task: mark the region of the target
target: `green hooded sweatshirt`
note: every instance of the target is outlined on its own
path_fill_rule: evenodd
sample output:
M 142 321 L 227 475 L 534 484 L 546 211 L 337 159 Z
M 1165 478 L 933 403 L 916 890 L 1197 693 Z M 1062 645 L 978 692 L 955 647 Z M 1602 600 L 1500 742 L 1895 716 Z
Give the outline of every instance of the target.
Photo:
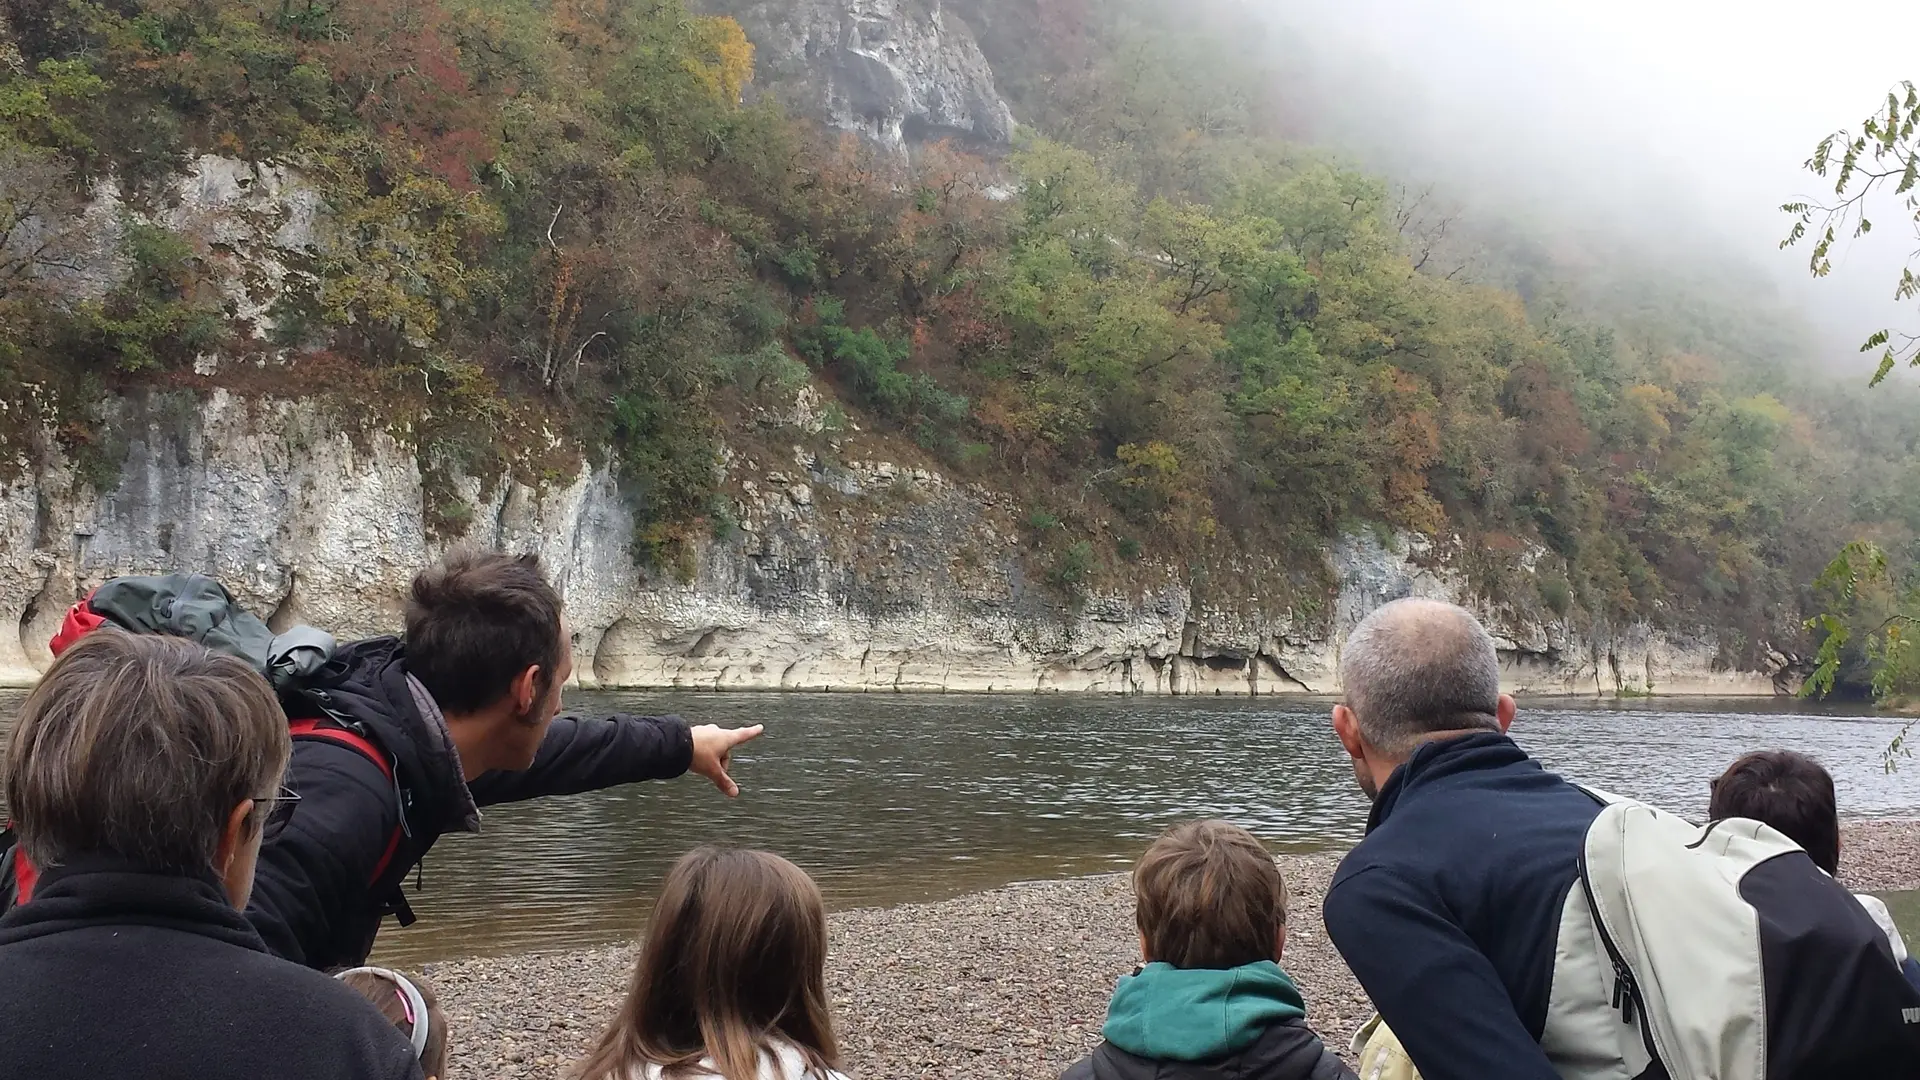
M 1216 1060 L 1251 1046 L 1265 1030 L 1278 1022 L 1305 1017 L 1304 1001 L 1286 973 L 1273 961 L 1262 961 L 1231 969 L 1181 969 L 1165 963 L 1150 963 L 1120 980 L 1111 1000 L 1102 1036 L 1114 1047 L 1142 1058 L 1194 1062 Z

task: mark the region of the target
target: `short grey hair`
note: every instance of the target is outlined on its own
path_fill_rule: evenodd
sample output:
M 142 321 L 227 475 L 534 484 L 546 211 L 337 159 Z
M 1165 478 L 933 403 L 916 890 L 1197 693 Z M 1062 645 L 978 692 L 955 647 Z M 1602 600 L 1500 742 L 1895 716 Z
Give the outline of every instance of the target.
M 1498 731 L 1497 709 L 1500 694 L 1498 657 L 1491 636 L 1472 614 L 1455 604 L 1411 597 L 1386 604 L 1365 617 L 1348 636 L 1340 660 L 1340 674 L 1345 702 L 1357 719 L 1362 736 L 1385 754 L 1408 753 L 1429 733 L 1484 728 Z
M 291 746 L 286 716 L 265 678 L 246 664 L 181 638 L 101 627 L 62 653 L 23 703 L 8 740 L 3 786 L 22 849 L 43 870 L 89 855 L 112 855 L 166 873 L 200 873 L 212 868 L 229 816 L 243 800 L 255 800 L 249 827 L 259 829 L 288 764 Z

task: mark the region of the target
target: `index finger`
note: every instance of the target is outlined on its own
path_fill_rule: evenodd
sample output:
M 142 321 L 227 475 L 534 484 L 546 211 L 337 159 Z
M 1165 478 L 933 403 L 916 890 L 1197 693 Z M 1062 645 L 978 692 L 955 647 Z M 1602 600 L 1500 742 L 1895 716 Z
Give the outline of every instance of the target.
M 734 729 L 727 732 L 730 747 L 739 745 L 758 737 L 764 732 L 764 725 L 755 724 L 749 727 Z

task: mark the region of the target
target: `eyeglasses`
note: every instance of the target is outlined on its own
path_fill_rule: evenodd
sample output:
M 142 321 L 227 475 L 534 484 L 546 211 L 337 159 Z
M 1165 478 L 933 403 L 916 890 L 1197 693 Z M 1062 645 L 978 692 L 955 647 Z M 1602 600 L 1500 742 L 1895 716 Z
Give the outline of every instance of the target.
M 272 839 L 282 832 L 293 815 L 301 797 L 288 786 L 282 785 L 275 796 L 261 797 L 254 799 L 256 813 L 265 807 L 261 831 L 263 841 Z

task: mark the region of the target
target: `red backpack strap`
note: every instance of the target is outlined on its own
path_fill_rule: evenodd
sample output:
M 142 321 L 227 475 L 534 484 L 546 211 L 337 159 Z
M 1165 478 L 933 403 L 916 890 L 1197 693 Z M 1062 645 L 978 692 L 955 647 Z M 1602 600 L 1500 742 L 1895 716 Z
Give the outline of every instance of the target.
M 368 739 L 355 730 L 317 718 L 304 718 L 290 721 L 289 726 L 290 735 L 295 738 L 319 738 L 352 748 L 375 764 L 386 778 L 391 780 L 394 774 L 392 764 L 383 752 Z
M 13 823 L 9 820 L 0 836 L 5 842 L 0 848 L 0 865 L 11 878 L 14 888 L 11 902 L 13 906 L 23 905 L 31 899 L 38 876 L 37 871 L 18 842 Z M 6 906 L 0 902 L 0 913 L 4 913 Z M 3 890 L 0 890 L 0 900 L 4 899 Z
M 106 620 L 91 609 L 92 592 L 87 597 L 69 608 L 58 631 L 48 644 L 52 653 L 56 658 L 87 634 L 104 624 Z
M 357 731 L 317 718 L 305 718 L 290 721 L 289 730 L 292 737 L 321 739 L 351 748 L 375 764 L 390 782 L 394 776 L 393 765 L 377 746 Z M 404 825 L 395 829 L 372 873 L 371 880 L 377 882 L 384 876 L 397 852 L 404 832 Z
M 32 897 L 38 876 L 37 870 L 28 858 L 23 850 L 15 850 L 13 867 L 16 889 L 16 903 L 23 904 L 29 901 Z

